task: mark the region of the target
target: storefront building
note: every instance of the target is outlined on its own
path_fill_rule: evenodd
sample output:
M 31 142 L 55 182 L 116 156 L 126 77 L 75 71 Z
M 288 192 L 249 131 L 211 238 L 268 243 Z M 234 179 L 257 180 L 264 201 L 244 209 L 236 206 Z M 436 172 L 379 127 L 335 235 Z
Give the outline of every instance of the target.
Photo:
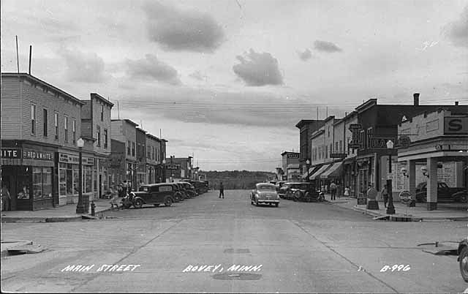
M 79 151 L 73 150 L 69 150 L 60 148 L 58 152 L 58 179 L 59 205 L 72 204 L 77 204 L 79 196 L 78 192 L 79 176 Z M 89 197 L 90 200 L 95 200 L 97 197 L 97 180 L 96 182 L 97 169 L 94 156 L 92 152 L 83 150 L 82 159 L 82 195 Z
M 301 154 L 297 152 L 285 151 L 281 154 L 282 158 L 282 170 L 285 172 L 283 176 L 284 176 L 284 180 L 293 181 L 291 180 L 297 181 L 301 181 L 301 173 L 299 161 L 300 155 Z
M 295 125 L 300 131 L 299 162 L 300 170 L 302 175 L 309 172 L 307 171 L 310 169 L 311 155 L 312 151 L 312 147 L 310 144 L 312 134 L 322 127 L 324 124 L 324 120 L 301 120 Z M 306 176 L 303 178 L 307 178 L 307 174 Z M 309 160 L 309 164 L 307 163 Z
M 2 164 L 2 179 L 9 187 L 12 198 L 11 210 L 35 210 L 65 203 L 60 201 L 59 179 L 61 175 L 59 171 L 59 157 L 62 150 L 78 151 L 76 140 L 81 136 L 81 108 L 84 103 L 73 96 L 29 74 L 23 73 L 2 73 L 2 108 L 1 112 Z
M 416 202 L 416 186 L 427 181 L 427 201 L 426 206 L 428 210 L 436 210 L 438 201 L 438 183 L 444 183 L 451 187 L 460 187 L 467 188 L 468 174 L 467 168 L 468 164 L 468 106 L 457 106 L 431 112 L 427 112 L 404 120 L 398 127 L 398 133 L 406 139 L 406 144 L 398 148 L 398 163 L 394 163 L 394 173 L 386 176 L 394 181 L 398 190 L 408 190 Z
M 25 141 L 5 140 L 2 143 L 2 181 L 9 190 L 11 197 L 11 210 L 37 210 L 54 207 L 57 194 L 54 176 L 56 172 L 55 163 L 55 156 L 57 148 L 54 146 Z
M 122 154 L 118 154 L 115 156 L 123 157 L 123 171 L 125 175 L 125 181 L 130 182 L 133 190 L 137 190 L 137 174 L 139 165 L 138 164 L 136 150 L 136 129 L 138 125 L 129 119 L 112 119 L 111 122 L 111 139 L 119 141 L 125 144 L 125 150 Z M 119 174 L 122 171 L 118 171 Z

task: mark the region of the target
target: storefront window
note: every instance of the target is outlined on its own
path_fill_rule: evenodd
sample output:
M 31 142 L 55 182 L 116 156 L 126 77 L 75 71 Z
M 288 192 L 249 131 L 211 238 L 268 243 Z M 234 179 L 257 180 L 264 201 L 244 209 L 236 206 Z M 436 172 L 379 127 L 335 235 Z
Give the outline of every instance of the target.
M 66 195 L 67 193 L 67 164 L 63 163 L 60 163 L 59 176 L 59 190 L 60 195 Z
M 91 167 L 87 166 L 85 167 L 84 168 L 84 179 L 85 183 L 84 184 L 84 193 L 88 193 L 92 192 L 92 171 Z
M 52 168 L 48 167 L 41 168 L 39 167 L 33 167 L 33 194 L 34 200 L 39 200 L 45 198 L 52 198 Z
M 41 199 L 43 194 L 42 193 L 42 169 L 40 168 L 34 167 L 33 170 L 33 196 L 35 200 Z
M 42 174 L 43 182 L 43 197 L 47 198 L 51 198 L 52 196 L 52 168 L 50 167 L 44 167 L 43 170 L 43 176 Z
M 18 178 L 17 179 L 17 191 L 19 191 L 17 195 L 17 199 L 21 200 L 25 200 L 30 199 L 30 180 L 31 180 L 30 176 L 31 176 L 29 167 L 23 167 L 23 169 L 19 174 Z

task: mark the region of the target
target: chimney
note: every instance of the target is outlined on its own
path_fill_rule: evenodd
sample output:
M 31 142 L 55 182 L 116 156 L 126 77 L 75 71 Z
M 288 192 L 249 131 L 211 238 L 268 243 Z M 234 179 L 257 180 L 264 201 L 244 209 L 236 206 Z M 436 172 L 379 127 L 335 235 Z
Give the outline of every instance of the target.
M 419 106 L 419 97 L 420 93 L 415 93 L 413 94 L 414 100 L 414 106 Z
M 458 106 L 459 104 L 459 102 L 457 101 L 455 101 L 455 105 Z

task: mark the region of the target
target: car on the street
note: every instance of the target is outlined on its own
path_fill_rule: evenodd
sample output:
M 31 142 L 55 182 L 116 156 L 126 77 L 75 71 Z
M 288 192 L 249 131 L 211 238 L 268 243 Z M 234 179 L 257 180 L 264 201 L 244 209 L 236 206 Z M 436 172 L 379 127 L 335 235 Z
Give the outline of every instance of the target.
M 465 238 L 459 242 L 458 251 L 457 249 L 458 257 L 457 261 L 459 262 L 459 266 L 461 275 L 464 280 L 464 281 L 468 283 L 468 237 Z
M 180 187 L 177 183 L 173 182 L 168 184 L 173 185 L 175 193 L 174 194 L 175 202 L 179 202 L 184 200 L 185 199 L 184 194 Z
M 138 191 L 133 191 L 129 193 L 128 197 L 128 201 L 124 202 L 127 208 L 133 205 L 136 208 L 140 208 L 144 205 L 151 205 L 158 206 L 163 203 L 166 206 L 171 206 L 174 201 L 175 201 L 174 197 L 175 191 L 173 185 L 170 184 L 160 183 L 158 184 L 150 184 L 141 186 Z
M 438 182 L 437 193 L 437 197 L 438 201 L 446 201 L 463 202 L 467 202 L 468 197 L 468 193 L 466 188 L 462 187 L 450 187 L 444 182 Z M 427 202 L 427 182 L 420 182 L 416 187 L 416 201 L 419 202 L 423 202 L 423 203 Z
M 195 189 L 195 188 L 190 182 L 185 182 L 180 182 L 180 184 L 182 184 L 185 190 L 189 197 L 190 198 L 192 198 L 198 196 L 198 194 Z
M 317 201 L 319 202 L 324 200 L 322 195 L 317 191 L 314 183 L 310 182 L 291 182 L 285 184 L 282 188 L 284 191 L 284 198 L 289 199 L 294 201 L 309 202 L 313 202 Z
M 255 189 L 252 190 L 250 194 L 250 198 L 251 204 L 256 204 L 254 205 L 259 206 L 261 204 L 275 205 L 277 208 L 279 205 L 280 199 L 276 190 L 276 186 L 274 184 L 268 183 L 258 183 L 255 185 Z

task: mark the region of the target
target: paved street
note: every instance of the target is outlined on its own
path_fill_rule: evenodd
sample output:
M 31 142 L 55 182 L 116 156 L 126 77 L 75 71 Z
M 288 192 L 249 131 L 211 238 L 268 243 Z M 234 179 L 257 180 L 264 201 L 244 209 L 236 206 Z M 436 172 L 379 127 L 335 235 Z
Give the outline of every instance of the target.
M 463 292 L 468 285 L 461 278 L 455 256 L 438 256 L 422 251 L 420 244 L 438 241 L 452 244 L 468 234 L 467 222 L 434 221 L 430 222 L 396 222 L 374 221 L 371 217 L 327 203 L 300 203 L 283 200 L 278 208 L 250 206 L 248 191 L 228 191 L 225 199 L 219 199 L 215 191 L 166 207 L 149 207 L 104 213 L 107 218 L 98 220 L 52 223 L 2 223 L 2 239 L 15 240 L 30 240 L 49 249 L 42 253 L 12 256 L 2 259 L 2 290 L 10 292 L 283 292 L 345 292 L 400 293 L 409 292 L 454 293 Z

